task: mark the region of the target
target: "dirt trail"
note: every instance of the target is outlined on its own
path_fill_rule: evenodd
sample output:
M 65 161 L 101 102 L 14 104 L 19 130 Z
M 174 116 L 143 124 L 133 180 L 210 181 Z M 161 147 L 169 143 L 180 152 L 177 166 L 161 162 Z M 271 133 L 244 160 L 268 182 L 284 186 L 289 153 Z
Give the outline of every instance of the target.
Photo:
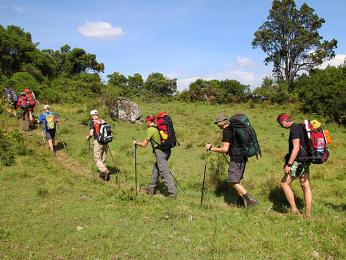
M 62 150 L 57 151 L 55 157 L 54 155 L 54 160 L 65 169 L 75 174 L 84 176 L 90 178 L 94 178 L 95 173 L 94 173 L 87 168 L 79 162 L 74 159 L 73 159 L 66 154 L 64 149 L 60 149 Z M 42 139 L 42 134 L 41 130 L 38 128 L 33 130 L 26 134 L 31 135 L 40 136 Z M 48 146 L 44 148 L 48 149 Z

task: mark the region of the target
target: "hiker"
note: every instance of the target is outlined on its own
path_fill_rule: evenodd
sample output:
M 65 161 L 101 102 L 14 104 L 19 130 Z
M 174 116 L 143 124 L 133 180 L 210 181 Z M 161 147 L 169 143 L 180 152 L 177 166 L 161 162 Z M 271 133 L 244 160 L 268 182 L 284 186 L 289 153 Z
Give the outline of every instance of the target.
M 17 116 L 16 111 L 16 106 L 18 99 L 18 97 L 15 90 L 13 88 L 9 87 L 5 87 L 3 91 L 3 98 L 9 103 L 10 107 L 9 111 L 8 112 L 14 115 L 15 118 Z
M 233 137 L 237 136 L 232 132 L 234 131 L 230 125 L 230 121 L 223 112 L 222 112 L 217 115 L 214 122 L 222 131 L 222 141 L 223 145 L 220 147 L 214 147 L 209 143 L 205 145 L 205 149 L 209 151 L 229 154 L 230 160 L 228 171 L 228 182 L 237 192 L 239 194 L 237 202 L 238 205 L 244 205 L 244 201 L 246 203 L 246 207 L 249 208 L 255 206 L 258 202 L 244 187 L 240 182 L 243 178 L 246 165 L 247 161 L 247 157 L 242 154 L 238 139 Z
M 100 172 L 99 177 L 105 181 L 109 181 L 110 179 L 110 172 L 104 163 L 105 161 L 108 148 L 108 144 L 100 142 L 97 140 L 100 135 L 100 129 L 102 124 L 105 123 L 101 117 L 99 117 L 99 114 L 97 110 L 91 110 L 90 113 L 89 133 L 87 136 L 87 140 L 90 140 L 90 138 L 94 137 L 94 159 L 97 167 Z
M 304 131 L 301 125 L 295 123 L 289 114 L 283 113 L 277 117 L 277 121 L 281 127 L 285 128 L 290 129 L 289 137 L 288 141 L 289 145 L 289 149 L 288 153 L 285 157 L 285 163 L 283 167 L 284 172 L 284 176 L 281 181 L 281 186 L 284 192 L 285 196 L 289 203 L 293 214 L 300 214 L 295 202 L 294 195 L 291 187 L 291 183 L 298 177 L 304 194 L 305 206 L 305 212 L 306 216 L 311 216 L 312 206 L 312 194 L 310 186 L 309 162 L 304 162 L 304 160 L 299 158 L 303 158 L 302 153 L 308 150 L 304 138 Z
M 50 106 L 46 104 L 43 108 L 44 112 L 40 115 L 37 121 L 37 123 L 42 124 L 43 122 L 44 126 L 44 130 L 46 139 L 47 140 L 49 149 L 55 154 L 55 139 L 57 123 L 60 121 L 57 117 L 56 113 L 52 112 Z
M 149 186 L 145 188 L 146 192 L 151 195 L 155 194 L 155 189 L 157 185 L 159 176 L 162 178 L 167 189 L 167 196 L 173 198 L 177 197 L 177 192 L 168 164 L 168 160 L 171 154 L 171 148 L 164 149 L 159 147 L 160 142 L 161 144 L 161 139 L 159 131 L 156 125 L 156 117 L 152 115 L 148 115 L 145 120 L 147 127 L 145 139 L 143 141 L 139 141 L 135 140 L 133 145 L 137 145 L 144 148 L 148 145 L 149 141 L 151 145 L 156 158 L 156 162 L 154 163 L 152 171 L 151 182 Z
M 27 101 L 29 105 L 28 113 L 30 122 L 33 122 L 34 118 L 33 119 L 33 115 L 35 108 L 36 104 L 36 100 L 34 92 L 28 88 L 26 88 L 22 91 L 26 94 L 27 100 Z
M 29 131 L 30 125 L 30 119 L 29 112 L 30 108 L 29 107 L 29 103 L 25 92 L 21 92 L 21 93 L 16 104 L 16 109 L 19 107 L 21 110 L 21 115 L 23 123 L 23 130 L 25 131 Z

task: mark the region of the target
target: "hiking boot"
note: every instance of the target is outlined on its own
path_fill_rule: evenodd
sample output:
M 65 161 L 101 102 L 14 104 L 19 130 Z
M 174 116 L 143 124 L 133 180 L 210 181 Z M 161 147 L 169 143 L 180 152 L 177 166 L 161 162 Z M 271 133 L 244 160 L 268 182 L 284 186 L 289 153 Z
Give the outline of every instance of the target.
M 243 196 L 243 197 L 246 203 L 246 207 L 249 208 L 253 207 L 258 204 L 258 202 L 251 194 L 247 193 Z
M 149 187 L 145 187 L 144 189 L 146 193 L 150 195 L 154 195 L 154 188 Z
M 239 195 L 236 202 L 236 206 L 240 208 L 244 208 L 245 207 L 245 203 L 243 197 Z

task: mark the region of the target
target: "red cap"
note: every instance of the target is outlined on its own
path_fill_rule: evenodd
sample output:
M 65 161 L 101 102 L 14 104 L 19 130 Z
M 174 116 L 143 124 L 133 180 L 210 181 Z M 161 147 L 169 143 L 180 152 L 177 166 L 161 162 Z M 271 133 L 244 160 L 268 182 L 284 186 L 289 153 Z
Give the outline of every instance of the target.
M 277 119 L 277 121 L 279 124 L 283 124 L 281 123 L 283 122 L 288 118 L 290 117 L 289 114 L 283 113 L 279 115 Z
M 155 120 L 155 116 L 153 115 L 148 115 L 145 119 L 146 122 L 151 122 Z

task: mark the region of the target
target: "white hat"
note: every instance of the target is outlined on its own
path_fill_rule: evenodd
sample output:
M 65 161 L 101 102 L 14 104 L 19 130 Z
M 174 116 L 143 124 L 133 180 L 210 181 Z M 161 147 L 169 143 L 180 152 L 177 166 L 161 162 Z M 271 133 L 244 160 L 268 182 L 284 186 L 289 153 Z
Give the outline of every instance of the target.
M 96 110 L 91 110 L 90 113 L 90 115 L 98 115 L 98 111 Z
M 49 105 L 45 105 L 44 108 L 46 110 L 50 110 L 50 106 Z

